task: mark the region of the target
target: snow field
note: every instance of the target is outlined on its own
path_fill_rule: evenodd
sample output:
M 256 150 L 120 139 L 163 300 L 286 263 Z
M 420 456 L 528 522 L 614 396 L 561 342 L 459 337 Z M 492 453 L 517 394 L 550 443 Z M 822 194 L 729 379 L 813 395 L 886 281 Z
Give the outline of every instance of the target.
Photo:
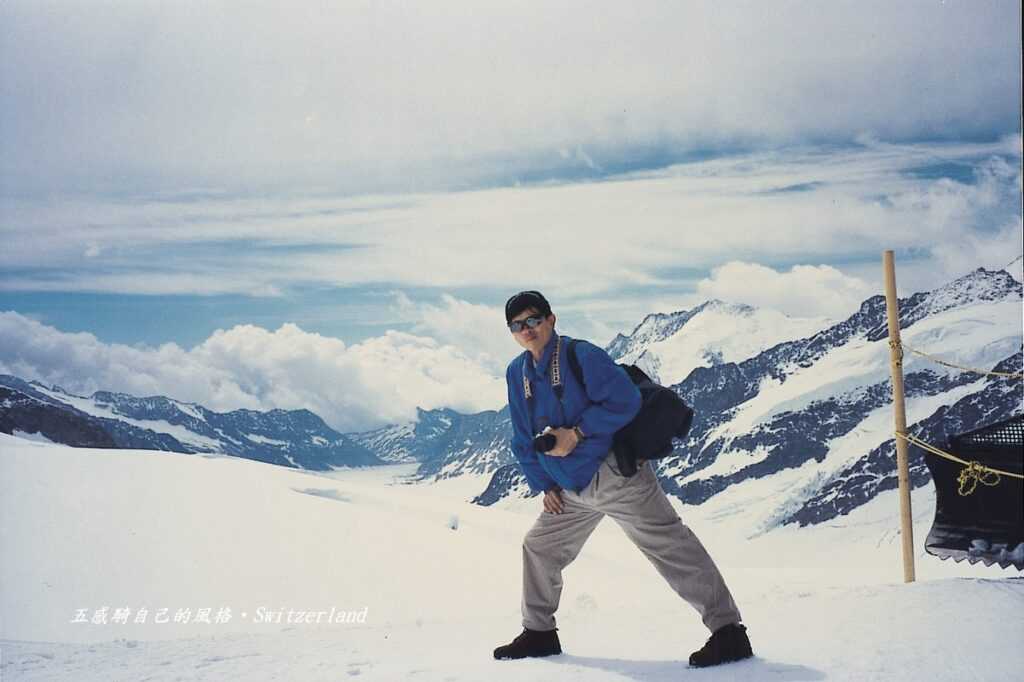
M 236 458 L 156 452 L 76 449 L 0 436 L 0 587 L 0 674 L 7 680 L 341 680 L 528 680 L 561 677 L 582 680 L 677 680 L 684 676 L 713 680 L 1009 679 L 1022 664 L 1024 582 L 1014 572 L 918 557 L 918 584 L 902 585 L 895 493 L 887 493 L 831 524 L 801 529 L 791 526 L 758 535 L 750 522 L 776 501 L 770 490 L 761 499 L 711 500 L 700 507 L 676 505 L 722 569 L 748 624 L 757 659 L 707 671 L 687 670 L 685 660 L 708 637 L 695 612 L 676 596 L 611 520 L 605 520 L 566 573 L 559 624 L 565 655 L 544 660 L 494 662 L 490 651 L 519 633 L 520 542 L 541 507 L 539 500 L 510 500 L 490 509 L 467 503 L 487 482 L 466 477 L 432 484 L 403 484 L 414 464 L 313 474 Z M 255 624 L 251 616 L 259 606 L 282 610 L 369 609 L 366 624 Z M 231 606 L 234 617 L 224 624 L 152 623 L 155 608 Z M 145 624 L 68 623 L 78 609 L 106 606 L 149 607 L 151 616 Z M 915 491 L 915 546 L 921 548 L 931 520 L 930 489 Z

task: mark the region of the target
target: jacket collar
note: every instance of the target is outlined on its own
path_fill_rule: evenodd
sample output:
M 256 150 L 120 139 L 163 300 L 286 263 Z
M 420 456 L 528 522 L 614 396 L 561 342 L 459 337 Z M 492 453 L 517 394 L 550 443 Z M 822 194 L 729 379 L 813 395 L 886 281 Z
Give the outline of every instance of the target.
M 535 372 L 539 375 L 543 375 L 547 372 L 551 362 L 551 358 L 558 341 L 558 334 L 553 329 L 552 334 L 543 351 L 539 361 L 534 361 L 532 355 L 528 350 L 529 360 L 533 365 Z

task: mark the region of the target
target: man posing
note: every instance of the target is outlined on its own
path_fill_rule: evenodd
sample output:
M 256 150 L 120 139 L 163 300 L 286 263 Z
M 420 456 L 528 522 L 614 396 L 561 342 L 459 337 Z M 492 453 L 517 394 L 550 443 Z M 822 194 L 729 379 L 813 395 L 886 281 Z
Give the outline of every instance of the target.
M 567 339 L 555 333 L 555 317 L 547 300 L 538 291 L 524 291 L 511 297 L 506 304 L 506 321 L 516 340 L 526 351 L 509 364 L 506 375 L 511 419 L 513 427 L 512 449 L 532 490 L 544 492 L 542 513 L 524 539 L 522 612 L 524 631 L 509 644 L 494 649 L 494 657 L 504 659 L 561 654 L 555 618 L 562 590 L 562 570 L 573 561 L 604 515 L 612 516 L 678 594 L 698 611 L 712 635 L 703 648 L 691 655 L 689 664 L 702 667 L 746 658 L 753 654 L 738 610 L 722 576 L 699 540 L 681 521 L 659 485 L 650 463 L 644 463 L 632 478 L 618 475 L 611 450 L 613 434 L 632 420 L 641 407 L 640 393 L 626 373 L 600 348 L 581 341 L 574 347 L 584 376 L 585 388 L 579 385 L 568 365 Z M 544 431 L 553 437 L 553 446 L 546 452 L 538 452 L 533 438 Z

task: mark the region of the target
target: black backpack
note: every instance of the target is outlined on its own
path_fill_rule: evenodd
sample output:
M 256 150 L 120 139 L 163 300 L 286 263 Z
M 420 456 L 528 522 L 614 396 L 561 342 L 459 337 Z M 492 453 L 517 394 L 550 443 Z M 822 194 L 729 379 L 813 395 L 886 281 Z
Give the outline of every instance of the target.
M 692 423 L 694 412 L 674 391 L 656 383 L 637 366 L 619 363 L 640 391 L 642 402 L 640 410 L 631 422 L 615 433 L 613 440 L 613 448 L 620 473 L 628 477 L 634 475 L 642 461 L 666 457 L 672 453 L 672 438 L 686 438 Z M 574 339 L 568 343 L 568 359 L 573 374 L 586 393 L 586 384 L 581 367 L 574 348 L 578 341 Z

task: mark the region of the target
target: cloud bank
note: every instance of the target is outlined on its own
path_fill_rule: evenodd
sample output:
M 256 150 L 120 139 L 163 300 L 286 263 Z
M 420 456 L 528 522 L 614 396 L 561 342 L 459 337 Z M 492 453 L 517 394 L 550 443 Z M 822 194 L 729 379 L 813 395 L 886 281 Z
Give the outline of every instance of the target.
M 835 319 L 856 309 L 861 302 L 875 293 L 871 285 L 859 279 L 846 276 L 832 266 L 794 265 L 787 273 L 757 264 L 734 261 L 712 269 L 711 276 L 698 283 L 698 295 L 709 299 L 714 298 L 761 307 L 773 308 L 795 317 L 828 317 Z
M 93 2 L 9 0 L 0 5 L 0 186 L 18 190 L 87 189 L 99 190 L 323 187 L 344 193 L 456 188 L 550 177 L 587 177 L 698 150 L 775 147 L 797 143 L 852 140 L 862 134 L 892 140 L 991 138 L 1020 130 L 1020 3 L 1007 0 L 968 2 L 805 1 L 801 2 L 558 2 L 493 3 L 301 2 L 115 3 L 98 12 Z
M 602 299 L 621 312 L 624 301 L 689 296 L 711 268 L 733 261 L 754 262 L 776 268 L 833 262 L 846 275 L 870 281 L 877 275 L 856 270 L 858 262 L 869 260 L 874 268 L 881 250 L 892 248 L 928 262 L 901 283 L 928 289 L 977 266 L 972 259 L 1001 249 L 1021 234 L 1021 137 L 1015 135 L 994 143 L 892 145 L 865 138 L 862 146 L 839 149 L 812 147 L 735 155 L 618 176 L 600 182 L 353 198 L 319 197 L 204 198 L 186 201 L 153 199 L 136 201 L 84 197 L 48 202 L 21 200 L 8 202 L 2 215 L 6 247 L 0 254 L 0 291 L 86 291 L 135 294 L 238 294 L 275 297 L 301 286 L 378 288 L 383 291 L 425 287 L 438 292 L 482 289 L 504 293 L 532 287 L 556 292 L 571 305 L 591 305 Z M 505 300 L 500 295 L 475 302 L 495 307 Z M 622 325 L 623 317 L 603 317 L 604 325 Z M 938 169 L 958 177 L 930 177 Z
M 87 395 L 96 390 L 113 390 L 143 396 L 160 394 L 220 411 L 239 409 L 311 409 L 338 431 L 362 430 L 415 418 L 415 408 L 449 407 L 466 412 L 501 408 L 507 399 L 504 379 L 455 347 L 423 336 L 394 332 L 354 345 L 305 331 L 290 323 L 272 331 L 247 324 L 216 332 L 202 343 L 188 350 L 169 342 L 156 348 L 103 343 L 89 333 L 66 333 L 14 312 L 0 312 L 0 372 L 58 385 L 74 393 Z

